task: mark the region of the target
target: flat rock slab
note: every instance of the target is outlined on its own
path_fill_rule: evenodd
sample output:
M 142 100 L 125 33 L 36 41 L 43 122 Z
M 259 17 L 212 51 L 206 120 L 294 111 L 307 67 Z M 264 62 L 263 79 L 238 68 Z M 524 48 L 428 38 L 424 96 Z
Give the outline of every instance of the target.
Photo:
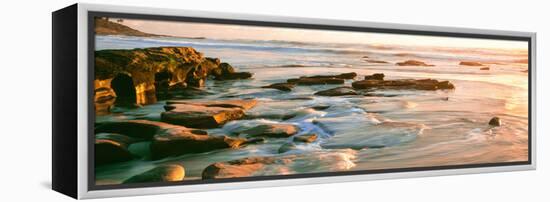
M 326 96 L 337 96 L 354 95 L 358 95 L 358 93 L 351 87 L 336 87 L 338 88 L 334 88 L 317 92 L 313 94 L 315 95 Z
M 276 165 L 282 165 L 289 164 L 292 160 L 292 155 L 287 157 L 282 157 L 278 158 L 272 157 L 250 157 L 224 162 L 218 162 L 210 165 L 203 170 L 202 175 L 202 179 L 215 179 L 226 178 L 245 177 L 254 176 L 254 172 L 255 173 L 263 169 L 267 166 Z
M 400 79 L 398 80 L 369 80 L 357 81 L 352 83 L 352 87 L 355 89 L 385 89 L 408 90 L 412 89 L 416 90 L 434 90 L 455 89 L 454 85 L 448 81 L 440 81 L 433 79 L 417 79 L 419 80 L 411 79 Z
M 415 60 L 407 60 L 407 61 L 395 63 L 398 65 L 401 66 L 433 66 L 435 65 L 428 64 L 424 62 Z
M 173 182 L 182 181 L 185 176 L 185 170 L 183 166 L 175 164 L 170 164 L 166 165 L 161 165 L 137 175 L 131 177 L 123 182 L 124 184 L 133 183 L 161 182 Z
M 271 88 L 283 91 L 291 91 L 296 85 L 297 84 L 289 83 L 276 83 L 266 86 L 262 86 L 262 88 Z
M 358 75 L 354 72 L 349 72 L 351 73 L 346 73 L 335 75 L 318 75 L 314 76 L 302 77 L 293 79 L 289 79 L 288 78 L 287 83 L 291 83 L 299 85 L 315 85 L 336 84 L 343 84 L 345 81 L 345 79 L 353 79 Z
M 462 61 L 458 64 L 460 65 L 467 66 L 483 66 L 483 64 L 479 62 L 471 61 Z
M 213 101 L 191 102 L 168 102 L 165 107 L 166 111 L 161 113 L 161 119 L 163 122 L 195 128 L 216 128 L 223 125 L 229 121 L 239 119 L 244 116 L 245 111 L 253 107 L 257 104 L 257 100 L 227 100 L 225 101 Z
M 266 124 L 262 125 L 259 125 L 255 127 L 242 131 L 242 133 L 246 134 L 251 137 L 256 137 L 260 136 L 267 137 L 280 138 L 289 137 L 298 133 L 299 129 L 297 126 L 290 124 Z

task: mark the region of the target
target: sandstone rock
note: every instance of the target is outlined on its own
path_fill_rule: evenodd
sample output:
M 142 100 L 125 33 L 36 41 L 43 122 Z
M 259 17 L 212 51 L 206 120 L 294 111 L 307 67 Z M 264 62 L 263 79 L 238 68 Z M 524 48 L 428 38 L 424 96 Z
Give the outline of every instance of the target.
M 224 101 L 214 101 L 192 102 L 167 102 L 167 106 L 165 106 L 166 112 L 161 112 L 161 119 L 163 122 L 195 128 L 215 128 L 223 125 L 229 121 L 238 119 L 244 116 L 244 112 L 257 104 L 257 100 L 226 100 Z
M 246 134 L 251 137 L 256 137 L 260 136 L 278 138 L 285 137 L 289 137 L 297 133 L 299 129 L 298 128 L 297 126 L 290 124 L 266 124 L 264 125 L 259 125 L 255 127 L 245 130 L 242 133 Z
M 426 64 L 425 62 L 414 60 L 407 60 L 407 61 L 396 63 L 397 65 L 402 66 L 433 66 L 435 65 Z
M 492 126 L 501 126 L 501 121 L 499 117 L 493 117 L 489 122 L 488 124 Z
M 326 90 L 316 92 L 314 95 L 327 96 L 339 96 L 352 95 L 356 95 L 358 94 L 353 88 L 349 87 L 336 87 L 338 88 L 334 88 Z
M 96 138 L 94 148 L 95 158 L 94 156 L 96 166 L 108 164 L 128 161 L 134 159 L 134 156 L 129 152 L 128 147 L 133 141 L 130 137 L 119 134 L 110 134 L 105 133 L 96 135 Z
M 419 80 L 411 79 L 401 79 L 397 80 L 369 80 L 357 81 L 352 83 L 353 88 L 358 89 L 395 89 L 402 90 L 406 89 L 425 90 L 435 90 L 450 89 L 454 89 L 454 85 L 448 81 L 440 81 L 432 79 L 417 79 Z
M 277 83 L 266 86 L 262 86 L 262 88 L 270 88 L 277 89 L 283 91 L 291 91 L 295 86 L 295 84 L 291 83 Z
M 480 70 L 490 70 L 490 67 L 481 67 Z
M 365 76 L 364 79 L 365 80 L 384 80 L 385 75 L 382 73 L 376 73 L 374 74 Z
M 313 142 L 317 140 L 318 136 L 317 134 L 303 134 L 305 135 L 295 136 L 293 140 L 295 142 L 300 142 L 309 143 Z
M 263 169 L 267 166 L 274 165 L 284 165 L 292 162 L 292 156 L 282 158 L 268 157 L 251 157 L 224 162 L 220 162 L 212 164 L 205 168 L 202 173 L 202 179 L 216 179 L 225 178 L 246 177 L 253 176 L 257 172 Z
M 182 181 L 185 176 L 185 170 L 183 166 L 175 164 L 170 164 L 166 165 L 161 165 L 140 174 L 134 176 L 128 179 L 123 182 L 125 184 L 132 183 L 136 183 L 159 182 L 173 182 Z
M 155 136 L 150 146 L 151 154 L 152 159 L 159 159 L 167 157 L 195 153 L 201 153 L 221 149 L 225 149 L 230 148 L 234 149 L 239 148 L 243 145 L 249 143 L 246 139 L 240 138 L 233 138 L 225 136 L 213 136 L 197 134 L 192 133 L 192 131 L 186 131 L 170 130 Z
M 130 120 L 126 121 L 122 121 L 106 122 L 97 123 L 95 127 L 95 134 L 102 133 L 112 133 L 121 134 L 133 138 L 148 140 L 152 139 L 153 136 L 167 127 L 165 123 L 143 120 Z
M 458 64 L 460 65 L 467 66 L 483 66 L 483 64 L 479 62 L 471 61 L 462 61 Z

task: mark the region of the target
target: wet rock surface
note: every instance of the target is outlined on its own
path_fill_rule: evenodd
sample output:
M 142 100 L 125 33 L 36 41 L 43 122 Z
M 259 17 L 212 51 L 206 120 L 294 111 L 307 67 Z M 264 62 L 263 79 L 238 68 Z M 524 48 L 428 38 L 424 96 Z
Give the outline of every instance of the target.
M 158 182 L 173 182 L 182 181 L 185 176 L 185 170 L 183 166 L 175 164 L 170 164 L 166 165 L 161 165 L 125 180 L 123 183 L 125 184 L 132 183 L 137 183 Z
M 257 104 L 257 100 L 228 100 L 224 101 L 214 101 L 192 102 L 168 102 L 165 107 L 166 111 L 161 113 L 161 120 L 164 122 L 195 128 L 215 128 L 221 126 L 229 121 L 239 119 L 243 117 L 245 113 L 245 111 L 253 107 Z
M 435 65 L 428 64 L 424 62 L 416 60 L 407 60 L 403 62 L 400 62 L 396 63 L 397 65 L 402 66 L 433 66 Z
M 293 83 L 276 83 L 274 84 L 269 85 L 265 86 L 262 86 L 262 88 L 271 88 L 283 91 L 290 91 L 297 85 Z
M 334 88 L 326 90 L 321 91 L 314 93 L 314 95 L 325 96 L 337 96 L 354 95 L 358 95 L 354 88 L 350 87 L 336 87 L 338 88 Z
M 242 131 L 242 133 L 247 135 L 251 137 L 263 137 L 280 138 L 289 137 L 298 133 L 299 129 L 298 127 L 292 124 L 266 124 L 262 125 L 259 125 L 249 129 Z
M 355 89 L 387 89 L 408 90 L 412 89 L 417 90 L 438 90 L 455 89 L 454 85 L 448 81 L 440 81 L 433 79 L 399 79 L 397 80 L 369 80 L 357 81 L 352 83 L 352 87 Z

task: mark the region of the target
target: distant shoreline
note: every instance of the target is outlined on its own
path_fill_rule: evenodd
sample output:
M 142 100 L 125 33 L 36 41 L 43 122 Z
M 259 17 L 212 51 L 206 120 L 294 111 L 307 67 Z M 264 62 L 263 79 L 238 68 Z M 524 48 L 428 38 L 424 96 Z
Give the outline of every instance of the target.
M 171 37 L 191 39 L 207 39 L 204 37 L 186 37 L 166 35 L 161 35 L 148 33 L 137 30 L 129 27 L 125 25 L 109 21 L 108 19 L 96 18 L 95 21 L 95 34 L 100 36 L 119 35 L 125 36 L 148 37 Z

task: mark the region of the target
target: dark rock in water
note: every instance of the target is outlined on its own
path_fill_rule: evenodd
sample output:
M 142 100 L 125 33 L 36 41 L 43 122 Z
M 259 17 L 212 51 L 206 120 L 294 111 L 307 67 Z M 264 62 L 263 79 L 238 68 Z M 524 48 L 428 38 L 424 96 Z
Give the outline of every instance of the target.
M 244 112 L 257 104 L 257 100 L 222 100 L 218 101 L 188 102 L 167 102 L 167 106 L 165 106 L 166 112 L 161 112 L 161 119 L 163 122 L 195 128 L 215 128 L 223 125 L 229 121 L 238 119 L 244 116 Z
M 140 174 L 134 176 L 128 179 L 123 182 L 124 184 L 135 183 L 160 182 L 173 182 L 182 181 L 185 176 L 185 170 L 183 166 L 175 164 L 169 164 L 167 165 L 161 165 Z
M 212 74 L 216 80 L 230 80 L 243 79 L 247 79 L 252 77 L 252 74 L 248 72 L 236 72 L 235 70 L 230 64 L 226 63 L 221 63 L 218 68 L 212 71 Z
M 351 73 L 345 73 L 337 75 L 320 75 L 290 79 L 287 80 L 287 83 L 289 83 L 301 85 L 315 85 L 336 84 L 343 84 L 345 81 L 345 79 L 353 79 L 358 75 L 354 72 L 349 72 Z
M 402 66 L 433 66 L 435 65 L 426 64 L 425 62 L 414 60 L 407 60 L 407 61 L 396 63 L 397 65 Z
M 374 74 L 365 76 L 364 79 L 365 80 L 384 80 L 385 75 L 382 73 L 376 73 Z
M 284 165 L 292 162 L 293 158 L 292 155 L 288 157 L 282 157 L 278 158 L 272 157 L 248 157 L 243 159 L 239 159 L 225 162 L 220 162 L 212 164 L 205 168 L 202 173 L 202 179 L 216 179 L 225 178 L 246 177 L 253 176 L 257 172 L 263 169 L 267 166 L 274 165 Z
M 236 73 L 225 74 L 219 77 L 214 78 L 217 80 L 233 80 L 244 79 L 248 79 L 252 77 L 253 76 L 252 73 L 248 72 L 234 72 Z
M 286 114 L 280 119 L 284 120 L 288 120 L 293 118 L 297 116 L 297 114 L 290 113 L 292 114 Z
M 336 87 L 338 88 L 334 88 L 326 90 L 321 91 L 314 93 L 314 95 L 327 96 L 339 96 L 352 95 L 356 95 L 358 94 L 353 88 L 349 87 Z
M 246 144 L 250 144 L 263 143 L 267 140 L 266 139 L 261 137 L 256 137 L 258 138 L 252 138 L 246 139 Z
M 318 135 L 316 134 L 303 134 L 305 135 L 295 136 L 293 140 L 295 142 L 299 142 L 310 143 L 315 141 L 316 139 L 317 141 Z
M 481 68 L 479 69 L 481 70 L 490 70 L 490 67 L 483 67 Z
M 494 126 L 501 126 L 501 121 L 499 117 L 494 117 L 489 121 L 489 125 Z
M 102 133 L 115 133 L 124 135 L 129 137 L 147 140 L 151 140 L 153 136 L 163 129 L 164 123 L 151 121 L 141 120 L 127 120 L 129 121 L 124 121 L 106 122 L 98 123 L 95 128 L 95 134 Z
M 315 106 L 311 107 L 312 109 L 319 110 L 325 110 L 331 107 L 328 105 L 318 105 L 320 106 Z
M 354 79 L 357 75 L 357 73 L 353 72 L 349 72 L 351 73 L 344 73 L 337 75 L 320 75 L 305 77 L 300 77 L 303 78 L 312 78 L 316 79 L 325 78 L 329 78 L 346 79 Z
M 193 131 L 174 131 L 161 134 L 155 136 L 150 146 L 151 156 L 154 160 L 171 156 L 175 156 L 194 153 L 201 153 L 221 149 L 233 148 L 234 149 L 239 148 L 244 144 L 248 143 L 246 139 L 240 138 L 232 138 L 225 136 L 213 136 L 196 134 L 190 133 Z
M 346 81 L 344 79 L 336 78 L 301 78 L 297 79 L 290 79 L 286 81 L 289 83 L 295 83 L 299 85 L 317 85 L 336 84 L 342 84 Z
M 471 61 L 462 61 L 458 64 L 460 65 L 467 66 L 483 66 L 483 64 L 479 62 Z
M 392 89 L 403 90 L 407 89 L 422 90 L 434 90 L 453 89 L 455 88 L 453 84 L 448 81 L 440 81 L 432 79 L 417 79 L 419 80 L 411 79 L 401 79 L 397 80 L 369 80 L 357 81 L 352 83 L 353 88 L 358 89 Z
M 270 88 L 277 89 L 283 91 L 291 91 L 296 85 L 292 83 L 276 83 L 266 86 L 262 86 L 262 88 Z
M 298 128 L 297 126 L 290 124 L 266 124 L 264 125 L 260 125 L 246 130 L 242 132 L 242 133 L 246 134 L 251 137 L 256 137 L 260 136 L 278 138 L 285 137 L 289 137 L 297 133 L 299 129 Z
M 134 159 L 134 156 L 129 152 L 128 147 L 134 140 L 130 137 L 119 134 L 108 134 L 104 133 L 97 136 L 96 137 L 94 148 L 95 152 L 95 166 L 128 161 Z
M 372 63 L 383 64 L 387 64 L 388 62 L 387 61 L 377 60 L 364 60 L 367 62 Z
M 291 150 L 295 150 L 297 148 L 295 144 L 293 143 L 286 143 L 282 145 L 281 145 L 278 150 L 278 153 L 283 153 L 287 152 Z

